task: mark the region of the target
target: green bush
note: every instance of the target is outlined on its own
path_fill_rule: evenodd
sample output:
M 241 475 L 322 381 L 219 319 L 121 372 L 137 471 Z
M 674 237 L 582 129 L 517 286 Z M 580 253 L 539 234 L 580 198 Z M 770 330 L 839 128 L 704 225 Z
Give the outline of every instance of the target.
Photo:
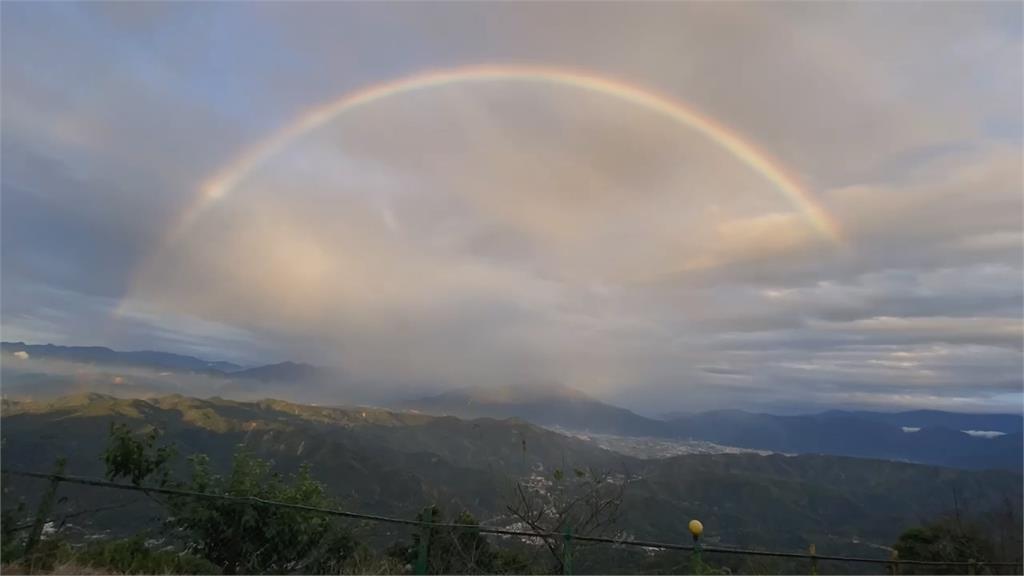
M 44 540 L 39 543 L 28 558 L 18 554 L 4 557 L 4 564 L 14 566 L 14 571 L 48 572 L 68 567 L 124 574 L 220 574 L 217 566 L 201 558 L 171 550 L 155 550 L 147 547 L 143 539 L 137 538 L 101 541 L 75 546 L 60 538 Z
M 236 453 L 230 473 L 225 476 L 214 474 L 205 455 L 190 457 L 191 477 L 185 482 L 172 480 L 167 469 L 176 452 L 171 446 L 157 446 L 158 432 L 152 431 L 139 438 L 125 425 L 112 425 L 110 444 L 104 455 L 109 479 L 127 478 L 137 485 L 154 478 L 163 486 L 200 493 L 231 497 L 241 500 L 216 499 L 174 495 L 163 498 L 170 517 L 167 525 L 172 536 L 185 543 L 187 551 L 202 557 L 220 567 L 225 574 L 246 573 L 339 573 L 356 548 L 356 543 L 335 517 L 260 503 L 256 499 L 320 508 L 338 508 L 336 502 L 328 495 L 324 486 L 313 479 L 308 466 L 287 477 L 272 470 L 272 463 L 256 458 L 242 448 Z M 116 551 L 130 559 L 129 549 Z
M 217 574 L 221 571 L 217 566 L 201 558 L 169 550 L 153 550 L 147 547 L 141 537 L 129 539 L 90 543 L 82 550 L 72 554 L 71 559 L 77 564 L 125 574 Z
M 193 498 L 181 496 L 169 499 L 170 527 L 190 543 L 189 550 L 221 566 L 225 573 L 338 573 L 355 549 L 355 542 L 334 517 L 294 509 L 251 502 Z M 301 467 L 297 474 L 286 477 L 272 470 L 270 463 L 256 458 L 244 451 L 239 451 L 235 457 L 230 474 L 224 477 L 210 473 L 208 458 L 194 456 L 191 480 L 180 487 L 193 491 L 242 498 L 253 498 L 320 508 L 338 508 L 323 485 L 312 478 L 308 466 Z
M 894 547 L 901 560 L 917 560 L 947 562 L 965 562 L 972 561 L 982 562 L 991 558 L 993 554 L 992 544 L 981 529 L 973 523 L 966 522 L 954 517 L 946 517 L 921 526 L 909 529 L 902 533 Z M 923 573 L 954 574 L 967 572 L 964 566 L 927 566 Z M 912 572 L 917 567 L 909 566 L 907 572 Z
M 433 574 L 529 574 L 534 572 L 535 568 L 528 557 L 518 551 L 494 547 L 478 529 L 478 522 L 471 514 L 464 512 L 450 520 L 446 520 L 443 511 L 436 505 L 418 514 L 417 519 L 423 522 L 427 517 L 426 512 L 430 510 L 430 521 L 438 523 L 450 522 L 468 526 L 467 528 L 431 528 L 429 538 L 429 552 L 427 560 L 427 572 Z M 388 554 L 402 563 L 414 566 L 418 560 L 419 548 L 423 531 L 414 532 L 412 544 L 397 543 L 389 549 Z

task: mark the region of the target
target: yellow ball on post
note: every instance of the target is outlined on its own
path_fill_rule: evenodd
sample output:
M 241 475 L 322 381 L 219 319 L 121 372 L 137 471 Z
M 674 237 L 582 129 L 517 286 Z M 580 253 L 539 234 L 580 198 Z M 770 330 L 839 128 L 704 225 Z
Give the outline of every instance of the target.
M 701 548 L 700 537 L 703 531 L 703 525 L 699 520 L 693 519 L 688 523 L 688 528 L 692 535 L 693 539 L 693 543 L 691 561 L 691 573 L 696 574 L 700 574 L 704 573 L 704 566 L 701 559 Z
M 700 536 L 703 532 L 703 527 L 702 523 L 698 520 L 694 519 L 689 522 L 688 527 L 692 535 L 696 538 Z

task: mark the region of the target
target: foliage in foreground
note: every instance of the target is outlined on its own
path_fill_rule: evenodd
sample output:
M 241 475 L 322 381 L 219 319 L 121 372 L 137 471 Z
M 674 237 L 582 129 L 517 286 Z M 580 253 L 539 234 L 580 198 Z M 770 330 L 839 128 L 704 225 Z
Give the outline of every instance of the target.
M 958 562 L 977 562 L 983 565 L 986 562 L 1020 562 L 1020 550 L 1018 546 L 1016 557 L 1010 557 L 999 551 L 985 528 L 974 522 L 965 520 L 956 515 L 951 515 L 905 531 L 894 546 L 901 560 L 916 560 Z M 921 567 L 907 566 L 907 573 L 925 573 L 954 574 L 963 573 L 968 570 L 963 566 L 955 566 Z
M 170 540 L 188 553 L 147 549 L 142 539 L 108 542 L 102 552 L 87 547 L 65 550 L 57 540 L 44 541 L 36 551 L 53 567 L 68 563 L 122 573 L 184 573 L 221 571 L 225 573 L 407 573 L 416 562 L 422 532 L 414 533 L 412 544 L 396 544 L 381 556 L 358 542 L 330 516 L 274 507 L 247 500 L 236 502 L 185 497 L 160 497 L 170 517 L 166 526 Z M 167 468 L 174 456 L 173 448 L 157 445 L 159 434 L 134 435 L 128 427 L 114 425 L 105 458 L 109 479 L 125 478 L 138 485 L 157 485 L 234 497 L 265 499 L 326 508 L 338 507 L 322 485 L 311 478 L 308 467 L 291 476 L 274 473 L 272 464 L 240 451 L 227 474 L 214 474 L 205 456 L 191 458 L 181 481 L 173 479 Z M 553 569 L 539 558 L 530 559 L 483 536 L 477 529 L 430 529 L 429 573 L 525 573 Z M 511 505 L 510 513 L 535 529 L 558 533 L 563 525 L 587 525 L 573 512 L 580 501 L 591 504 L 579 509 L 602 512 L 594 517 L 614 519 L 618 504 L 618 482 L 598 482 L 599 490 L 562 490 L 566 477 L 557 472 L 544 500 L 535 502 L 532 491 Z M 902 559 L 997 561 L 988 555 L 965 556 L 988 545 L 964 546 L 964 529 L 943 531 L 930 525 L 904 533 Z M 600 546 L 575 559 L 574 569 L 599 571 L 613 565 L 652 569 L 656 572 L 682 572 L 713 573 L 707 563 L 695 568 L 687 557 L 654 554 L 647 564 L 632 555 L 626 564 L 604 556 L 610 551 Z M 6 551 L 13 547 L 7 531 L 9 516 L 4 514 L 4 562 L 11 561 Z M 734 565 L 733 571 L 768 573 L 772 568 Z M 450 518 L 458 524 L 476 525 L 475 520 L 467 514 Z M 444 522 L 442 509 L 430 508 L 433 521 Z M 579 470 L 569 479 L 586 484 L 587 474 Z M 562 550 L 552 550 L 553 561 L 560 560 Z M 1019 548 L 1019 529 L 1016 540 L 1004 545 Z M 952 556 L 943 556 L 935 550 L 953 550 Z M 1009 523 L 1019 525 L 1019 515 Z
M 433 574 L 529 574 L 534 572 L 535 568 L 527 556 L 517 551 L 493 546 L 476 528 L 453 529 L 437 527 L 429 530 L 428 541 L 427 572 Z M 416 565 L 424 532 L 414 534 L 411 544 L 400 542 L 393 545 L 387 550 L 387 555 L 407 565 Z M 439 523 L 452 523 L 477 527 L 478 523 L 472 515 L 464 512 L 448 520 L 439 507 L 433 506 L 422 511 L 416 518 L 421 521 L 428 520 Z
M 186 496 L 168 496 L 162 500 L 170 516 L 167 525 L 172 535 L 189 544 L 186 549 L 220 567 L 225 574 L 248 573 L 340 573 L 356 550 L 356 542 L 335 518 L 247 500 L 200 499 Z M 242 450 L 236 453 L 229 475 L 223 476 L 211 472 L 208 456 L 198 455 L 190 458 L 190 478 L 184 482 L 171 480 L 166 468 L 174 453 L 170 447 L 155 445 L 159 435 L 152 432 L 140 438 L 133 435 L 126 425 L 112 425 L 110 445 L 104 454 L 109 479 L 127 478 L 137 485 L 149 477 L 156 477 L 160 485 L 182 490 L 247 499 L 267 500 L 323 508 L 336 508 L 338 504 L 328 495 L 325 486 L 313 479 L 308 466 L 301 467 L 298 473 L 286 477 L 272 470 L 271 463 L 261 460 Z
M 21 556 L 14 547 L 4 554 L 5 573 L 32 572 L 67 572 L 67 567 L 74 567 L 74 572 L 83 571 L 98 573 L 134 574 L 220 574 L 219 567 L 205 559 L 171 550 L 155 550 L 147 546 L 142 537 L 95 542 L 76 547 L 60 539 L 42 541 L 28 557 Z
M 137 485 L 148 479 L 156 479 L 160 486 L 241 499 L 236 501 L 173 495 L 161 499 L 169 514 L 166 526 L 174 539 L 187 543 L 186 550 L 228 574 L 277 573 L 397 573 L 416 563 L 421 534 L 416 534 L 411 545 L 394 544 L 382 558 L 360 543 L 332 516 L 259 503 L 259 499 L 318 508 L 340 508 L 322 483 L 313 480 L 308 466 L 302 466 L 296 474 L 285 476 L 272 470 L 272 463 L 257 458 L 242 449 L 236 453 L 230 472 L 225 476 L 213 473 L 206 455 L 191 456 L 189 480 L 183 482 L 172 480 L 167 468 L 175 453 L 171 447 L 156 445 L 160 435 L 154 431 L 138 437 L 125 425 L 112 425 L 110 443 L 104 454 L 108 479 L 126 478 Z M 532 573 L 529 560 L 522 554 L 492 546 L 477 529 L 430 529 L 428 569 L 432 573 Z M 455 523 L 477 526 L 477 520 L 465 512 L 454 518 Z M 439 507 L 431 507 L 431 519 L 443 523 L 445 514 Z

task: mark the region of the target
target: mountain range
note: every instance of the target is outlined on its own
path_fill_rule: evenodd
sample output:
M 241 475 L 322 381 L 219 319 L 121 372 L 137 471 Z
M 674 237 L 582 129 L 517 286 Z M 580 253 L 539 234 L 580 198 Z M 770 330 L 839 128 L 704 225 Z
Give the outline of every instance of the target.
M 35 358 L 97 365 L 135 367 L 142 367 L 157 370 L 226 373 L 234 372 L 244 369 L 239 364 L 223 361 L 209 361 L 186 355 L 155 351 L 134 351 L 124 352 L 98 346 L 64 346 L 49 344 L 35 345 L 22 342 L 1 342 L 0 349 L 5 354 L 26 353 L 28 358 Z
M 580 391 L 554 382 L 519 385 L 465 387 L 430 396 L 402 400 L 389 404 L 393 409 L 464 418 L 517 418 L 541 426 L 563 430 L 637 438 L 702 441 L 726 446 L 791 454 L 803 453 L 875 458 L 967 468 L 1000 468 L 1018 471 L 1024 467 L 1024 418 L 1017 414 L 969 414 L 927 410 L 888 412 L 830 410 L 816 414 L 788 416 L 728 410 L 672 415 L 664 419 L 649 418 L 600 401 Z M 83 390 L 101 391 L 123 396 L 145 396 L 175 393 L 198 395 L 190 382 L 174 377 L 201 376 L 211 395 L 257 398 L 284 393 L 288 398 L 312 401 L 328 390 L 335 392 L 349 386 L 336 370 L 291 361 L 252 367 L 163 352 L 119 352 L 103 347 L 72 347 L 6 342 L 2 344 L 4 393 L 6 397 L 46 398 Z M 128 367 L 144 371 L 122 382 L 119 376 L 89 379 L 78 371 L 56 374 L 23 359 L 52 360 L 110 371 Z
M 785 453 L 810 453 L 886 459 L 967 468 L 1000 468 L 1020 471 L 1024 465 L 1023 417 L 1017 414 L 967 414 L 926 410 L 890 413 L 862 411 L 852 412 L 834 410 L 811 415 L 783 416 L 734 410 L 721 410 L 678 416 L 668 420 L 647 418 L 625 409 L 608 405 L 564 386 L 532 386 L 523 387 L 465 388 L 398 404 L 402 408 L 429 413 L 471 418 L 484 416 L 499 418 L 518 417 L 539 425 L 579 431 L 622 436 L 684 439 L 705 441 L 727 446 Z M 964 431 L 987 433 L 979 436 Z
M 573 388 L 556 384 L 529 384 L 489 387 L 471 387 L 448 391 L 437 395 L 394 403 L 395 408 L 418 410 L 425 413 L 472 418 L 486 417 L 501 418 L 517 417 L 542 426 L 558 427 L 571 430 L 596 432 L 628 436 L 668 436 L 670 431 L 666 423 L 641 416 L 629 410 L 601 402 Z
M 61 346 L 49 344 L 39 345 L 26 344 L 22 342 L 1 342 L 0 349 L 5 356 L 21 352 L 31 358 L 43 360 L 56 360 L 110 368 L 121 367 L 145 368 L 155 371 L 185 373 L 198 373 L 215 376 L 266 381 L 293 381 L 314 380 L 326 377 L 332 371 L 307 364 L 288 361 L 252 367 L 246 367 L 232 362 L 205 360 L 192 356 L 155 351 L 134 351 L 124 352 L 96 346 Z
M 803 550 L 813 541 L 820 551 L 886 557 L 886 547 L 905 529 L 955 508 L 974 515 L 1021 505 L 1022 479 L 1020 471 L 976 471 L 836 456 L 731 454 L 695 455 L 658 459 L 638 459 L 604 450 L 587 441 L 562 435 L 518 419 L 468 419 L 371 408 L 309 406 L 274 400 L 249 402 L 169 396 L 147 399 L 123 399 L 97 394 L 83 394 L 46 402 L 3 400 L 3 469 L 50 471 L 56 458 L 64 455 L 68 474 L 102 476 L 102 454 L 111 422 L 122 422 L 141 432 L 155 427 L 163 432 L 160 441 L 177 446 L 180 465 L 188 454 L 206 453 L 217 473 L 224 471 L 238 446 L 273 462 L 278 472 L 289 473 L 304 463 L 350 510 L 411 517 L 426 504 L 435 503 L 450 511 L 466 510 L 490 526 L 512 526 L 505 507 L 517 482 L 549 482 L 556 469 L 609 471 L 627 483 L 619 525 L 623 537 L 668 541 L 685 539 L 689 518 L 703 520 L 707 543 Z M 60 510 L 79 533 L 132 533 L 152 525 L 154 509 L 147 498 L 70 485 L 61 488 Z M 4 504 L 35 503 L 45 484 L 9 475 L 4 482 Z M 586 572 L 589 555 L 581 554 L 579 570 Z M 644 559 L 631 558 L 628 567 Z

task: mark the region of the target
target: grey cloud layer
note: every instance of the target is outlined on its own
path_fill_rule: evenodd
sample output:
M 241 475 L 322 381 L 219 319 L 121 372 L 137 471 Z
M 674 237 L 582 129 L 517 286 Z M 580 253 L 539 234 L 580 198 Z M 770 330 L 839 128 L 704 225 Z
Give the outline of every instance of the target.
M 405 387 L 557 380 L 645 410 L 745 405 L 890 405 L 1017 409 L 1021 402 L 1022 343 L 1021 46 L 1019 4 L 912 5 L 652 4 L 627 7 L 610 4 L 466 4 L 438 6 L 344 4 L 19 6 L 5 11 L 3 63 L 3 330 L 18 338 L 209 351 L 210 355 L 291 358 L 343 366 L 353 377 Z M 751 138 L 798 174 L 839 223 L 845 237 L 838 247 L 822 239 L 768 183 L 705 139 L 619 101 L 566 89 L 518 85 L 455 86 L 382 102 L 327 126 L 265 164 L 173 246 L 159 245 L 162 235 L 207 173 L 302 109 L 355 88 L 415 71 L 482 61 L 570 65 L 633 80 L 685 100 Z

